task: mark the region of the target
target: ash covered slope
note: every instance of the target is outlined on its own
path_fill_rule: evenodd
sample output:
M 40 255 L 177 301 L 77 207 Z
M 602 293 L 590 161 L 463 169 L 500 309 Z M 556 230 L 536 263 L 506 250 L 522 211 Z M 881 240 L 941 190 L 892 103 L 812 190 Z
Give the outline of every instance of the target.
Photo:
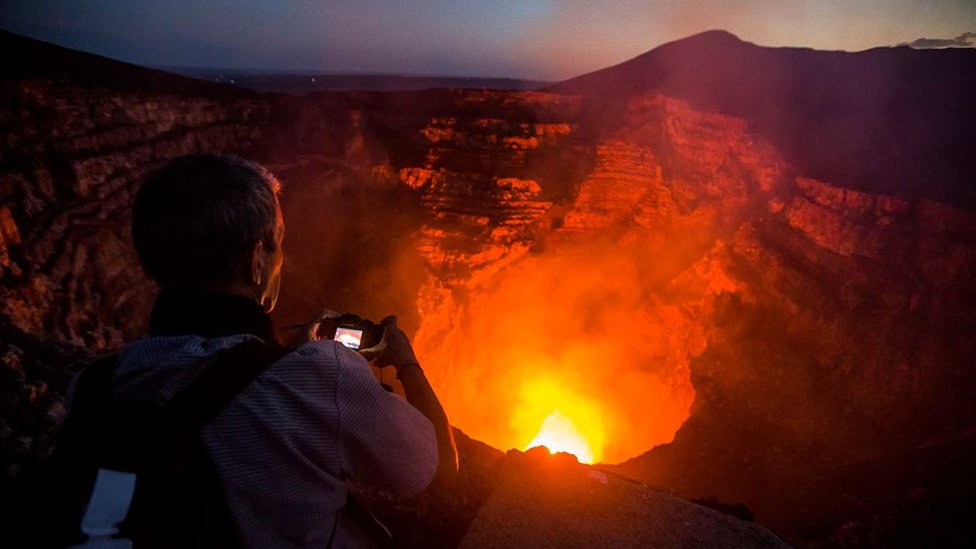
M 619 120 L 611 114 L 623 107 L 631 96 L 650 91 L 685 100 L 696 108 L 743 118 L 770 139 L 791 163 L 809 177 L 836 182 L 852 188 L 909 197 L 923 196 L 976 209 L 976 160 L 970 152 L 976 135 L 976 49 L 916 50 L 906 47 L 878 48 L 856 53 L 761 47 L 748 43 L 725 31 L 710 31 L 664 45 L 621 64 L 555 84 L 546 91 L 587 95 L 602 104 L 594 109 L 612 127 Z
M 499 477 L 489 498 L 472 523 L 460 545 L 462 549 L 505 547 L 535 548 L 654 547 L 786 549 L 788 545 L 762 527 L 686 501 L 660 490 L 647 487 L 578 463 L 568 454 L 549 455 L 544 449 L 536 448 L 524 453 L 510 452 L 499 466 Z

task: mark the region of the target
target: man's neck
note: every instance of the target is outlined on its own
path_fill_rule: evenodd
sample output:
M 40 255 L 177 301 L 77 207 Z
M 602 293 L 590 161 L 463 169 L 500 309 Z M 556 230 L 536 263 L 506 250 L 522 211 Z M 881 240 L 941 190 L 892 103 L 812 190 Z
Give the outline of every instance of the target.
M 278 342 L 278 337 L 270 317 L 251 296 L 221 291 L 194 289 L 163 289 L 157 298 L 150 318 L 150 335 L 157 336 L 195 335 L 207 338 L 220 337 L 246 333 L 255 335 L 269 342 Z

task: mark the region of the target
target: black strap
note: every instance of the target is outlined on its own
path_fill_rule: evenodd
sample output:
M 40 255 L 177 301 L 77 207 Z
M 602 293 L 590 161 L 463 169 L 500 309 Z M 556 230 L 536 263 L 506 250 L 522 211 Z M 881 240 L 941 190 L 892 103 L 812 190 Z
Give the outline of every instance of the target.
M 294 349 L 257 340 L 250 340 L 224 351 L 187 386 L 174 396 L 164 407 L 164 417 L 174 426 L 186 432 L 197 433 L 235 398 L 245 388 L 265 370 Z

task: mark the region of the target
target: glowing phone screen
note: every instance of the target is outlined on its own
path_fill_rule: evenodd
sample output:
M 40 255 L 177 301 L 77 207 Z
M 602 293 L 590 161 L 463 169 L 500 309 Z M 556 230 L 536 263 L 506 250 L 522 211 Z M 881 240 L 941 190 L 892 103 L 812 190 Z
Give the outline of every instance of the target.
M 337 327 L 334 340 L 351 349 L 359 349 L 362 341 L 363 331 L 349 328 Z

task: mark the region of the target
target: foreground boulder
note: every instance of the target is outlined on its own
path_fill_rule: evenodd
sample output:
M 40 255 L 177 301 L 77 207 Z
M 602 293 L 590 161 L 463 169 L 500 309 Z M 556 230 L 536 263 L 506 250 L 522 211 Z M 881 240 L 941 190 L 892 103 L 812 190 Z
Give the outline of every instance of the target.
M 790 547 L 765 528 L 681 499 L 669 494 L 581 464 L 568 454 L 550 455 L 540 447 L 526 453 L 510 452 L 501 465 L 495 486 L 488 500 L 477 514 L 460 546 L 466 549 L 493 547 L 698 547 L 707 548 L 740 547 L 774 548 Z

